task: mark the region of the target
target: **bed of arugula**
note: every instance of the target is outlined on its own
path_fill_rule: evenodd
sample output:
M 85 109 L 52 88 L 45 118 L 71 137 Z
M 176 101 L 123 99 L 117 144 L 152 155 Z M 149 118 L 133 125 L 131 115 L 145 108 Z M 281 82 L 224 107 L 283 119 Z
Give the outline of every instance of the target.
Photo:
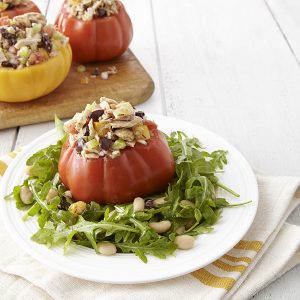
M 147 259 L 146 255 L 151 255 L 162 258 L 172 255 L 176 249 L 174 241 L 176 234 L 176 228 L 183 225 L 191 224 L 184 234 L 194 236 L 211 232 L 214 225 L 220 217 L 223 208 L 235 206 L 242 204 L 231 205 L 223 198 L 219 198 L 216 192 L 218 188 L 224 189 L 234 196 L 239 197 L 235 192 L 221 184 L 216 175 L 222 171 L 227 162 L 227 151 L 219 150 L 209 153 L 202 148 L 198 139 L 189 137 L 182 132 L 173 132 L 169 135 L 165 135 L 176 164 L 176 174 L 164 195 L 154 195 L 148 198 L 155 199 L 165 195 L 167 202 L 159 207 L 147 209 L 141 212 L 133 212 L 133 204 L 119 205 L 100 205 L 94 202 L 90 202 L 82 215 L 75 217 L 66 209 L 74 201 L 70 198 L 65 196 L 66 189 L 60 180 L 58 172 L 58 162 L 62 146 L 66 135 L 55 144 L 39 151 L 30 157 L 26 163 L 30 168 L 30 175 L 22 184 L 28 186 L 32 192 L 34 201 L 29 205 L 25 205 L 20 198 L 20 192 L 21 186 L 15 186 L 12 193 L 6 196 L 6 200 L 15 199 L 17 208 L 26 211 L 24 215 L 23 220 L 33 217 L 37 219 L 39 230 L 32 236 L 32 240 L 49 247 L 64 243 L 64 251 L 66 252 L 71 242 L 94 249 L 98 254 L 97 243 L 105 240 L 115 244 L 119 253 L 133 253 L 146 263 Z M 172 225 L 169 231 L 163 234 L 159 234 L 149 227 L 149 221 L 171 220 Z M 58 194 L 49 205 L 45 199 L 51 187 L 58 189 Z M 179 204 L 182 199 L 194 201 L 195 207 Z M 56 126 L 62 130 L 62 123 L 56 119 Z

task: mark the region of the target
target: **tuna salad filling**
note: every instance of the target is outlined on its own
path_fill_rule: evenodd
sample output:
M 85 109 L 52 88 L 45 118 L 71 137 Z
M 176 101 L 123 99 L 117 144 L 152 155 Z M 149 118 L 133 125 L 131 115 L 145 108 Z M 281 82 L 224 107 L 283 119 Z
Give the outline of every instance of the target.
M 85 21 L 89 21 L 93 19 L 98 17 L 102 18 L 108 16 L 118 13 L 119 3 L 115 0 L 68 0 L 66 4 L 65 3 L 65 8 L 69 16 L 75 17 L 81 20 Z
M 28 3 L 30 1 L 28 0 L 0 0 L 0 12 L 5 10 L 8 9 L 14 8 L 15 6 L 19 6 L 19 5 Z
M 95 102 L 86 106 L 85 110 L 80 113 L 76 113 L 72 119 L 65 123 L 64 129 L 69 135 L 69 141 L 70 145 L 75 147 L 76 151 L 83 157 L 92 159 L 107 156 L 113 158 L 117 157 L 121 154 L 121 150 L 130 147 L 134 147 L 137 143 L 147 145 L 147 141 L 151 138 L 150 132 L 145 122 L 144 113 L 140 111 L 136 111 L 132 105 L 128 102 L 118 102 L 109 98 L 101 97 L 99 103 Z
M 62 47 L 66 46 L 68 42 L 68 38 L 56 30 L 54 25 L 47 25 L 45 17 L 38 13 L 28 13 L 23 15 L 14 17 L 13 19 L 3 18 L 1 20 L 1 24 L 5 24 L 0 26 L 0 68 L 11 68 L 18 69 L 42 63 L 48 60 L 52 57 L 57 56 Z

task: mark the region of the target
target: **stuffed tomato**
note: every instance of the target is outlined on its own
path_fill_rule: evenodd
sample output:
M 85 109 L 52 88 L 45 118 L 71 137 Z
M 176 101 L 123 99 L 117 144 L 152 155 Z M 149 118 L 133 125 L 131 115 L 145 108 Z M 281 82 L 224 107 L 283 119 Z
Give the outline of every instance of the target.
M 118 103 L 111 99 L 101 98 L 99 103 L 88 105 L 84 111 L 75 115 L 73 119 L 65 123 L 65 129 L 68 133 L 68 138 L 64 144 L 62 149 L 58 167 L 60 177 L 65 186 L 70 190 L 72 195 L 77 201 L 105 203 L 114 204 L 130 202 L 136 197 L 143 197 L 165 191 L 174 176 L 174 160 L 163 134 L 158 130 L 156 124 L 145 119 L 143 112 L 136 112 L 129 102 Z
M 35 12 L 40 13 L 40 11 L 36 4 L 34 2 L 26 0 L 0 0 L 0 17 L 5 17 L 12 18 L 16 16 L 25 14 L 31 12 Z
M 70 42 L 73 52 L 73 61 L 85 63 L 95 61 L 105 61 L 119 56 L 127 50 L 133 35 L 132 23 L 122 3 L 116 0 L 90 0 L 86 1 L 66 0 L 65 1 L 57 17 L 56 21 L 57 29 L 70 38 Z
M 45 17 L 38 13 L 28 13 L 23 15 L 14 17 L 13 19 L 4 18 L 0 19 L 3 23 L 0 27 L 0 101 L 9 102 L 20 102 L 29 101 L 48 94 L 60 85 L 66 77 L 69 71 L 72 60 L 72 52 L 66 37 L 55 29 L 54 25 L 47 25 Z

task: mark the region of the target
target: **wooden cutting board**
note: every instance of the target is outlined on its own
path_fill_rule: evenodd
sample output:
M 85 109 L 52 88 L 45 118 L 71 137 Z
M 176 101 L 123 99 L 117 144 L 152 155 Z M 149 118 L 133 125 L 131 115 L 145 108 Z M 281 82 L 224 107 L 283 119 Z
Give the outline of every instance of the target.
M 48 95 L 29 102 L 19 103 L 10 103 L 0 102 L 0 129 L 38 123 L 46 121 L 53 120 L 55 112 L 61 118 L 67 118 L 71 117 L 77 112 L 83 110 L 87 103 L 90 103 L 98 99 L 102 96 L 110 97 L 114 99 L 128 101 L 135 105 L 146 101 L 152 94 L 154 90 L 154 82 L 132 52 L 129 50 L 119 58 L 110 62 L 100 63 L 94 63 L 86 65 L 87 69 L 86 73 L 78 73 L 76 63 L 72 66 L 69 74 L 65 81 L 53 92 Z M 107 80 L 103 80 L 100 76 L 94 78 L 90 75 L 97 66 L 100 71 L 104 71 L 113 66 L 117 67 L 118 73 L 110 76 Z M 84 77 L 89 80 L 87 84 L 83 84 L 80 80 Z

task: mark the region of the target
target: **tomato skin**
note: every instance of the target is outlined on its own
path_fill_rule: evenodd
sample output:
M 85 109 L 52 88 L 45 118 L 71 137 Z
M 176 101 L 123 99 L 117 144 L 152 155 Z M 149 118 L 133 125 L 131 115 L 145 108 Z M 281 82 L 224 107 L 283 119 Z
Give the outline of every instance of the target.
M 59 173 L 62 181 L 66 187 L 70 189 L 73 197 L 78 201 L 105 203 L 116 204 L 126 203 L 132 201 L 136 197 L 142 197 L 161 192 L 165 190 L 172 179 L 175 171 L 175 165 L 172 154 L 162 133 L 157 130 L 156 126 L 153 122 L 147 121 L 146 123 L 151 133 L 151 137 L 147 145 L 137 144 L 132 148 L 125 148 L 117 158 L 101 157 L 97 159 L 86 159 L 77 153 L 75 148 L 70 146 L 68 141 L 64 142 L 59 162 Z
M 80 20 L 75 17 L 69 17 L 63 5 L 58 15 L 55 23 L 57 26 L 59 31 L 70 38 L 70 42 L 73 52 L 73 61 L 84 63 L 95 61 L 106 61 L 119 56 L 127 50 L 133 35 L 132 23 L 123 5 L 120 1 L 116 1 L 119 3 L 119 9 L 117 14 L 100 18 L 95 18 L 90 21 L 84 21 Z
M 23 4 L 22 4 L 13 8 L 5 10 L 1 12 L 0 13 L 0 17 L 5 17 L 12 18 L 16 16 L 26 14 L 24 13 L 34 12 L 41 13 L 39 9 L 36 5 L 36 4 L 31 1 L 27 2 L 29 3 Z

